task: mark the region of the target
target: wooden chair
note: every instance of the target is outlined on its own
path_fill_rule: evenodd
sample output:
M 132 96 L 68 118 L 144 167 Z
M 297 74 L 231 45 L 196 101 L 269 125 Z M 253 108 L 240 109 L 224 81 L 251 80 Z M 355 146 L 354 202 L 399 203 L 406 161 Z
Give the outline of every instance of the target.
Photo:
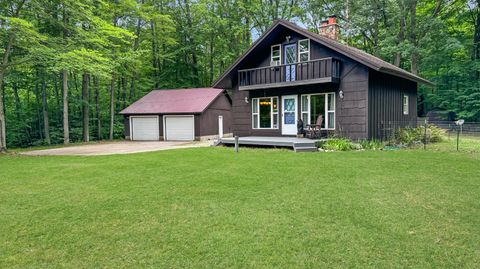
M 309 138 L 320 138 L 321 134 L 321 128 L 323 121 L 323 115 L 319 115 L 317 118 L 316 123 L 314 124 L 310 124 L 305 127 L 307 127 L 306 132 L 306 137 Z

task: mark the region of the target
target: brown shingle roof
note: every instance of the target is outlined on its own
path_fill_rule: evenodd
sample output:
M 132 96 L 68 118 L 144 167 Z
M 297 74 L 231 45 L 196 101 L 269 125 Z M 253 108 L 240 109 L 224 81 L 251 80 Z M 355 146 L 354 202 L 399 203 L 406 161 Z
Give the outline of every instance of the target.
M 221 94 L 223 94 L 224 89 L 208 88 L 192 88 L 190 89 L 153 90 L 149 93 L 131 105 L 120 112 L 120 114 L 168 114 L 177 113 L 181 114 L 188 113 L 201 113 Z
M 386 73 L 413 81 L 430 85 L 434 85 L 431 82 L 400 68 L 381 59 L 356 48 L 342 44 L 334 40 L 318 35 L 300 27 L 295 24 L 285 20 L 277 20 L 249 49 L 230 66 L 218 80 L 214 82 L 213 87 L 217 87 L 222 81 L 229 76 L 232 71 L 234 71 L 237 65 L 259 44 L 272 32 L 272 30 L 281 25 L 282 26 L 299 33 L 321 44 L 346 56 L 370 68 L 383 73 Z

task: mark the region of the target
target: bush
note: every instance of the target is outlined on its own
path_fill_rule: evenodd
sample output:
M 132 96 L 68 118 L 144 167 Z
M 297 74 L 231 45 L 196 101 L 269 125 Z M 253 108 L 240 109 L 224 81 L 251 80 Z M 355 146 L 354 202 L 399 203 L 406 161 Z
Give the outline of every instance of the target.
M 396 131 L 395 132 L 392 139 L 388 143 L 394 145 L 407 146 L 413 146 L 418 144 L 422 144 L 424 142 L 425 130 L 425 126 L 420 126 L 415 128 L 409 127 L 403 128 Z M 445 139 L 446 133 L 445 131 L 433 125 L 427 125 L 427 143 L 435 143 L 443 141 Z
M 342 138 L 332 138 L 334 139 L 330 139 L 323 141 L 321 141 L 317 142 L 317 147 L 326 150 L 343 151 L 347 151 L 351 150 L 359 148 L 358 147 L 348 139 Z
M 369 150 L 379 150 L 383 149 L 384 146 L 382 142 L 377 140 L 363 140 L 359 142 L 359 143 L 362 149 Z

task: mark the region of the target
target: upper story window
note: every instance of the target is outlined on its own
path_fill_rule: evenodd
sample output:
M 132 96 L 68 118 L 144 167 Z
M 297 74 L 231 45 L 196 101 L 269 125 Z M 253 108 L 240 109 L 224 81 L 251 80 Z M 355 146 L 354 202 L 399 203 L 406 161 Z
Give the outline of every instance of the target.
M 270 65 L 272 66 L 276 66 L 281 64 L 281 45 L 275 45 L 271 46 L 271 61 Z
M 404 115 L 408 115 L 409 113 L 409 96 L 407 95 L 403 95 L 403 113 Z
M 305 39 L 303 40 L 299 40 L 298 43 L 298 51 L 299 55 L 298 58 L 300 62 L 305 62 L 310 60 L 310 41 L 309 39 Z

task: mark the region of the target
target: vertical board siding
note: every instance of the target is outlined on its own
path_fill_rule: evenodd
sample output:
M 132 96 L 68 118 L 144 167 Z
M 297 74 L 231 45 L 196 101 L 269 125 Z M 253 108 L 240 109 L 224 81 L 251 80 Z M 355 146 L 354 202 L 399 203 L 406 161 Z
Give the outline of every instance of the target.
M 338 91 L 336 95 L 336 133 L 338 136 L 345 137 L 355 140 L 366 139 L 368 136 L 367 130 L 368 126 L 368 77 L 369 71 L 367 67 L 353 62 L 346 62 L 345 66 L 342 67 L 342 74 Z M 344 98 L 340 99 L 338 92 L 341 90 L 344 94 Z
M 408 126 L 416 127 L 417 111 L 417 84 L 411 81 L 386 74 L 380 73 L 372 70 L 369 77 L 369 138 L 374 139 L 385 139 L 396 129 Z M 408 115 L 403 115 L 403 98 L 404 94 L 409 96 L 409 111 Z
M 199 122 L 199 136 L 206 136 L 217 135 L 219 131 L 218 128 L 218 116 L 223 116 L 223 133 L 227 134 L 232 132 L 232 121 L 233 123 L 232 114 L 232 107 L 229 100 L 225 95 L 221 95 L 199 116 L 198 120 Z

